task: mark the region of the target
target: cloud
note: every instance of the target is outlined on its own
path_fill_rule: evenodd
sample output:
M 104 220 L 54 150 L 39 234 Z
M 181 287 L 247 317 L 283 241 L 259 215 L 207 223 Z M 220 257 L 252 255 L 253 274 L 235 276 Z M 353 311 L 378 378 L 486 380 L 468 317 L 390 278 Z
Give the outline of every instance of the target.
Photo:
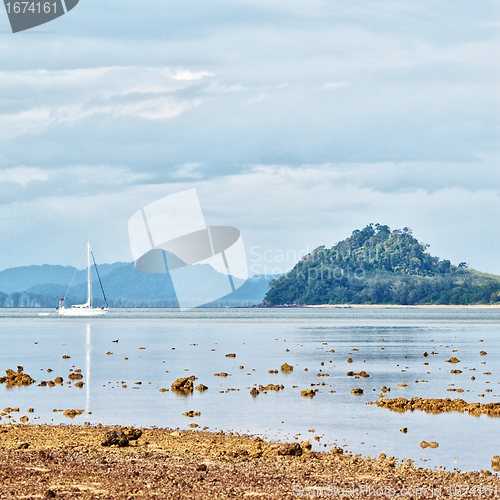
M 21 166 L 17 167 L 0 170 L 0 183 L 4 183 L 6 182 L 18 184 L 25 188 L 28 183 L 34 181 L 47 181 L 50 175 L 48 171 L 35 167 L 24 167 Z
M 431 253 L 455 262 L 468 261 L 475 268 L 490 272 L 500 272 L 496 253 L 500 232 L 496 220 L 484 216 L 484 206 L 493 214 L 500 210 L 500 187 L 483 185 L 480 189 L 469 190 L 464 186 L 452 185 L 429 191 L 417 186 L 404 190 L 385 192 L 361 181 L 373 165 L 360 165 L 358 180 L 349 178 L 342 165 L 306 165 L 299 167 L 280 165 L 255 165 L 243 173 L 212 178 L 201 177 L 202 165 L 182 165 L 178 172 L 188 174 L 165 183 L 153 179 L 139 179 L 125 169 L 119 170 L 106 166 L 94 170 L 87 167 L 76 167 L 74 171 L 54 170 L 46 181 L 33 180 L 18 190 L 18 195 L 0 205 L 0 216 L 3 222 L 0 232 L 0 249 L 4 254 L 4 266 L 43 262 L 71 264 L 80 250 L 77 245 L 89 238 L 101 245 L 100 258 L 104 261 L 130 260 L 127 225 L 130 215 L 142 206 L 165 196 L 196 187 L 208 225 L 230 225 L 240 228 L 249 255 L 275 255 L 270 262 L 252 261 L 252 272 L 271 272 L 264 265 L 284 271 L 294 264 L 294 257 L 322 245 L 330 246 L 371 222 L 385 224 L 393 228 L 411 227 L 416 237 L 431 245 Z M 38 247 L 21 247 L 27 236 L 32 241 L 44 240 L 48 249 L 43 251 Z M 46 188 L 56 183 L 61 184 L 56 192 Z M 68 227 L 74 228 L 74 236 L 68 241 Z M 12 190 L 12 185 L 5 181 L 0 186 Z M 417 165 L 406 165 L 407 169 L 418 169 Z M 288 260 L 276 256 L 289 254 Z
M 333 90 L 349 86 L 349 83 L 345 81 L 341 81 L 343 82 L 328 82 L 326 83 L 321 87 L 325 90 Z
M 25 135 L 40 133 L 57 125 L 73 125 L 77 122 L 97 117 L 110 121 L 125 117 L 140 120 L 164 120 L 171 119 L 200 104 L 200 100 L 180 99 L 178 92 L 210 75 L 206 72 L 194 72 L 177 68 L 101 67 L 62 71 L 34 71 L 17 73 L 7 72 L 0 72 L 0 89 L 21 101 L 19 105 L 26 108 L 15 112 L 0 112 L 0 129 L 4 130 L 3 140 Z M 30 99 L 23 98 L 26 94 L 36 96 Z M 43 99 L 39 96 L 43 91 Z
M 104 2 L 80 2 L 77 9 L 50 24 L 51 28 L 17 36 L 1 34 L 0 109 L 0 237 L 2 266 L 59 261 L 70 264 L 78 238 L 101 241 L 107 260 L 127 259 L 126 223 L 132 207 L 139 207 L 182 188 L 197 187 L 204 198 L 204 209 L 213 221 L 242 228 L 247 243 L 273 249 L 296 249 L 334 243 L 368 222 L 387 223 L 393 227 L 409 226 L 440 255 L 471 262 L 479 258 L 479 269 L 496 270 L 497 229 L 488 214 L 498 213 L 499 84 L 497 23 L 499 4 L 485 0 L 469 1 L 425 0 L 411 3 L 394 0 L 357 2 L 232 0 L 173 2 L 149 0 L 138 9 L 134 2 L 108 0 Z M 47 239 L 46 247 L 32 244 Z

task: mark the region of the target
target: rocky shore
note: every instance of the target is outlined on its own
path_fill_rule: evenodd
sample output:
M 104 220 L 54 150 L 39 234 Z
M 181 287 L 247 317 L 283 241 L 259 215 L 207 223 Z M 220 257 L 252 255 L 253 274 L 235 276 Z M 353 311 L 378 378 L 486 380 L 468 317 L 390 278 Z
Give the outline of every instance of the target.
M 376 458 L 353 456 L 337 447 L 327 452 L 312 452 L 308 441 L 284 444 L 271 442 L 245 435 L 166 429 L 141 429 L 95 426 L 6 425 L 0 425 L 0 498 L 162 499 L 213 499 L 246 498 L 283 499 L 322 497 L 422 498 L 457 496 L 457 484 L 469 486 L 467 491 L 461 486 L 460 499 L 494 498 L 500 496 L 500 478 L 489 471 L 459 473 L 415 467 L 410 460 L 399 460 L 382 454 Z
M 418 410 L 431 413 L 454 412 L 466 412 L 471 415 L 475 416 L 486 415 L 493 417 L 500 417 L 500 403 L 488 403 L 484 404 L 478 403 L 468 403 L 462 399 L 445 399 L 423 398 L 416 397 L 409 399 L 400 397 L 391 399 L 385 398 L 375 402 L 369 402 L 365 404 L 387 408 L 393 411 L 401 412 Z

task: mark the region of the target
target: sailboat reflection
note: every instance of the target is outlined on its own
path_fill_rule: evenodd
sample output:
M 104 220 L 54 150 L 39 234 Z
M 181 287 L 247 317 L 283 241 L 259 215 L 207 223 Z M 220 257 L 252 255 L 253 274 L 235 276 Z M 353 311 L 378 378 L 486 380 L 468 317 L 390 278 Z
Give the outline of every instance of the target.
M 90 375 L 91 369 L 90 371 L 91 357 L 91 325 L 87 323 L 86 328 L 86 411 L 87 415 L 90 410 Z

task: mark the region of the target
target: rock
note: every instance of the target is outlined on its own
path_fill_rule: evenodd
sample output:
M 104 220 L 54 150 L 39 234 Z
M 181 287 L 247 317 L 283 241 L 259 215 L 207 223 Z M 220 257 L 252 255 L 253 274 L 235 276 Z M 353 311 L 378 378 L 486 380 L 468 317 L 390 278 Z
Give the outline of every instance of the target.
M 304 450 L 309 450 L 313 447 L 312 446 L 309 439 L 308 439 L 301 442 L 300 445 Z
M 309 389 L 301 391 L 301 396 L 308 397 L 314 397 L 315 395 L 315 391 L 311 389 Z
M 331 449 L 331 453 L 335 455 L 342 455 L 344 451 L 343 450 L 341 447 L 334 447 Z
M 424 357 L 428 357 L 430 355 L 426 352 L 424 352 L 423 355 Z
M 13 370 L 7 368 L 5 377 L 0 377 L 0 383 L 5 383 L 8 387 L 13 386 L 28 386 L 36 382 L 36 381 L 31 378 L 28 374 L 23 373 L 23 367 L 18 365 L 18 371 L 16 372 Z
M 368 375 L 365 371 L 362 371 L 357 374 L 357 375 L 364 378 L 368 378 L 369 377 L 369 373 Z
M 244 367 L 245 366 L 241 365 L 239 367 L 240 371 L 242 369 L 244 369 Z
M 399 398 L 389 399 L 385 398 L 376 402 L 370 402 L 366 404 L 374 404 L 380 407 L 385 407 L 394 411 L 401 412 L 418 410 L 435 413 L 450 412 L 450 411 L 463 412 L 467 412 L 471 415 L 478 416 L 485 414 L 492 417 L 500 417 L 500 403 L 489 403 L 485 404 L 475 403 L 468 403 L 462 399 L 427 399 L 416 397 L 411 399 Z M 484 397 L 484 394 L 478 394 L 478 397 Z M 463 392 L 463 389 L 455 389 L 458 391 Z
M 401 383 L 396 385 L 399 387 L 405 387 L 409 386 L 405 383 Z
M 352 358 L 348 358 L 347 362 L 349 363 L 353 363 L 353 362 Z
M 188 411 L 187 411 L 182 414 L 183 416 L 192 417 L 201 416 L 201 412 L 196 412 L 192 410 Z
M 63 354 L 62 359 L 70 359 L 70 356 L 68 355 L 64 355 Z
M 302 455 L 302 451 L 301 447 L 299 443 L 286 443 L 278 448 L 277 451 L 278 455 L 285 456 L 300 456 Z
M 355 373 L 352 371 L 348 372 L 347 371 L 347 376 L 355 376 Z
M 159 392 L 169 392 L 169 389 L 165 388 L 161 388 L 160 390 L 159 388 Z
M 406 427 L 404 427 L 400 429 L 400 432 L 404 433 L 408 433 L 406 432 L 408 431 Z
M 105 354 L 110 355 L 114 354 L 113 353 L 109 351 Z
M 193 428 L 198 428 L 199 426 L 199 425 L 195 423 L 190 423 L 192 424 L 188 424 L 188 427 Z
M 74 380 L 79 380 L 83 378 L 83 375 L 79 373 L 71 373 L 68 377 L 69 379 Z
M 293 366 L 286 364 L 288 363 L 283 363 L 285 364 L 281 365 L 281 371 L 293 371 Z
M 73 385 L 78 388 L 83 388 L 84 384 L 82 381 L 78 381 L 80 382 L 77 382 Z
M 277 374 L 278 372 L 278 370 L 276 369 L 274 370 L 268 370 L 268 373 L 273 374 Z
M 124 429 L 122 429 L 122 431 L 129 441 L 138 440 L 142 435 L 142 431 L 141 429 L 137 429 L 133 427 L 128 427 Z
M 493 471 L 498 472 L 500 471 L 500 456 L 497 455 L 497 456 L 492 457 L 491 462 L 492 462 L 492 466 L 491 467 Z
M 236 354 L 232 353 L 228 354 L 226 354 L 225 357 L 229 357 L 234 358 L 236 357 Z
M 28 423 L 29 419 L 27 416 L 22 416 L 21 418 L 20 416 L 20 421 L 24 423 Z
M 387 387 L 384 385 L 381 390 L 381 391 L 385 393 L 386 392 L 390 392 L 391 389 Z
M 259 392 L 255 387 L 251 389 L 250 394 L 255 397 L 256 396 L 260 393 Z
M 229 375 L 225 372 L 220 372 L 222 373 L 214 373 L 214 376 L 226 377 Z
M 386 454 L 384 453 L 380 453 L 378 457 L 380 461 L 381 460 L 385 460 L 386 458 Z
M 455 357 L 451 357 L 449 360 L 445 360 L 445 362 L 454 363 L 459 363 L 460 361 L 459 359 Z
M 487 352 L 485 351 L 480 351 L 479 355 L 480 354 L 482 356 L 488 355 L 487 354 Z
M 492 475 L 492 473 L 488 470 L 485 469 L 480 471 L 482 476 L 484 477 L 488 477 Z
M 363 389 L 359 388 L 354 388 L 351 390 L 351 394 L 363 394 Z
M 63 382 L 63 378 L 61 377 L 56 377 L 54 380 L 55 383 L 58 384 L 62 384 Z
M 124 432 L 119 429 L 109 431 L 104 434 L 104 438 L 101 444 L 103 446 L 111 446 L 116 445 L 119 447 L 126 447 L 129 445 L 129 441 Z
M 425 448 L 429 447 L 429 443 L 425 441 L 423 441 L 420 443 L 420 447 L 424 449 Z
M 193 376 L 182 378 L 177 379 L 173 384 L 172 382 L 171 389 L 174 391 L 187 393 L 185 392 L 193 392 L 193 388 L 194 386 L 193 381 L 197 379 L 196 378 L 193 374 Z
M 33 408 L 29 408 L 28 410 L 27 408 L 27 412 L 32 413 L 35 411 Z
M 260 392 L 267 391 L 277 391 L 285 389 L 283 385 L 277 385 L 269 384 L 266 386 L 259 385 L 259 390 Z
M 195 389 L 201 392 L 203 392 L 209 389 L 208 388 L 208 387 L 202 384 L 199 384 L 199 385 L 195 387 Z
M 80 415 L 85 411 L 83 410 L 67 409 L 69 410 L 65 410 L 63 414 L 67 417 L 69 418 L 73 418 L 78 415 Z
M 440 445 L 436 442 L 430 442 L 429 445 L 430 448 L 438 448 L 439 446 Z
M 460 370 L 451 370 L 452 375 L 453 374 L 458 374 L 463 372 Z

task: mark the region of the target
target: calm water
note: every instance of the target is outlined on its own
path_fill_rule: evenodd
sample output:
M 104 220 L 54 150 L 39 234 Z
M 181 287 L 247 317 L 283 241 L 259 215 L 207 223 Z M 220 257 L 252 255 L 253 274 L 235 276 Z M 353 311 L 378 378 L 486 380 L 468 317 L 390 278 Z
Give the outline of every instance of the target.
M 93 319 L 58 318 L 52 310 L 49 316 L 39 316 L 40 310 L 0 309 L 0 370 L 21 366 L 37 381 L 63 376 L 66 383 L 70 368 L 82 370 L 84 386 L 81 390 L 66 384 L 54 387 L 0 387 L 0 405 L 20 408 L 14 419 L 26 414 L 35 422 L 62 423 L 94 423 L 187 428 L 193 422 L 214 430 L 233 430 L 284 440 L 311 438 L 317 450 L 329 450 L 335 443 L 355 453 L 411 458 L 426 467 L 441 465 L 448 469 L 473 470 L 490 468 L 492 456 L 500 454 L 498 439 L 500 418 L 452 413 L 435 415 L 419 412 L 399 414 L 364 403 L 377 400 L 384 384 L 392 389 L 386 397 L 462 398 L 469 402 L 500 402 L 499 359 L 500 310 L 331 309 L 202 309 L 185 312 L 165 309 L 112 310 L 106 317 Z M 185 396 L 158 390 L 169 387 L 175 379 L 194 374 L 210 390 Z M 255 385 L 284 384 L 285 390 L 251 397 L 249 391 Z M 72 421 L 53 410 L 69 408 L 86 410 Z M 314 399 L 300 397 L 300 391 L 324 382 Z M 268 374 L 286 362 L 294 366 L 292 373 Z M 420 449 L 420 441 L 439 441 L 439 449 Z M 369 373 L 369 379 L 346 377 L 348 371 Z M 181 415 L 188 410 L 200 411 L 202 416 L 192 419 Z M 455 355 L 461 362 L 452 366 L 444 361 Z M 355 386 L 365 390 L 361 396 L 350 395 Z M 450 387 L 464 389 L 463 393 L 449 392 Z M 213 376 L 221 371 L 230 374 L 225 378 Z M 451 374 L 449 370 L 460 368 L 463 374 Z M 423 351 L 439 353 L 424 358 Z M 402 427 L 408 427 L 407 435 L 400 432 Z M 318 377 L 317 373 L 328 373 L 329 377 Z M 236 358 L 224 357 L 235 352 Z M 35 413 L 25 413 L 32 406 Z M 404 382 L 408 387 L 395 387 Z

